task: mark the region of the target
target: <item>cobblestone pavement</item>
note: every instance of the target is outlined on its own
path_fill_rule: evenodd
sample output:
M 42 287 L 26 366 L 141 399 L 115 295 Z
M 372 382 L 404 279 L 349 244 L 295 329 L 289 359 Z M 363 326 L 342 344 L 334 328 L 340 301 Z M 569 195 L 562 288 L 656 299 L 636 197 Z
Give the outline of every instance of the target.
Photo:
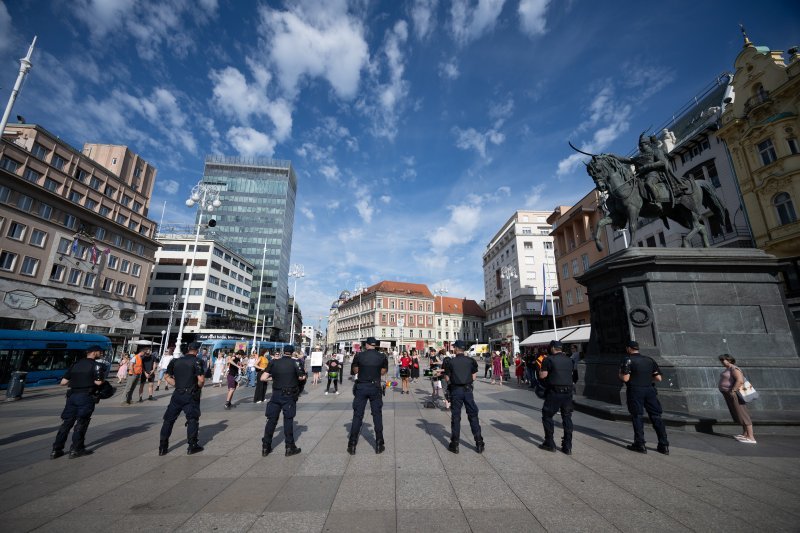
M 429 381 L 413 383 L 411 396 L 388 390 L 383 411 L 387 452 L 376 456 L 368 408 L 357 456 L 346 454 L 352 395 L 347 379 L 339 395 L 324 395 L 324 385 L 308 386 L 298 405 L 295 433 L 301 455 L 284 458 L 281 425 L 276 432 L 276 452 L 263 459 L 260 454 L 265 405 L 252 404 L 252 387 L 237 390 L 235 410 L 223 410 L 224 388 L 206 388 L 203 393 L 200 441 L 206 451 L 187 457 L 183 424 L 177 423 L 168 456 L 157 456 L 158 432 L 170 392 L 157 392 L 158 401 L 120 407 L 120 393 L 98 405 L 87 435 L 87 445 L 95 454 L 77 459 L 48 459 L 64 398 L 56 389 L 29 389 L 24 400 L 0 404 L 0 523 L 3 531 L 192 531 L 197 529 L 227 531 L 434 531 L 439 532 L 476 531 L 798 531 L 800 522 L 800 436 L 789 429 L 781 434 L 757 427 L 758 445 L 740 444 L 730 436 L 671 430 L 671 456 L 655 453 L 655 437 L 648 427 L 650 453 L 644 456 L 624 449 L 633 435 L 629 423 L 606 421 L 576 412 L 573 456 L 541 451 L 540 400 L 527 390 L 479 382 L 475 390 L 487 451 L 476 454 L 466 419 L 463 415 L 461 454 L 448 453 L 449 415 L 442 410 L 424 407 L 423 400 L 429 393 Z

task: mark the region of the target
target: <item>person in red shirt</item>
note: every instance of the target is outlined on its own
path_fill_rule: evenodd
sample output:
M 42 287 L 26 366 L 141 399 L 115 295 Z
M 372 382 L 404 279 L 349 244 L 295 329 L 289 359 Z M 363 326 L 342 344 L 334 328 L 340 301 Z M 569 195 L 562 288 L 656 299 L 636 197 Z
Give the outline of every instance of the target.
M 402 387 L 401 394 L 410 394 L 409 389 L 409 378 L 411 374 L 411 370 L 412 360 L 409 356 L 407 351 L 403 351 L 402 356 L 400 360 L 400 374 Z

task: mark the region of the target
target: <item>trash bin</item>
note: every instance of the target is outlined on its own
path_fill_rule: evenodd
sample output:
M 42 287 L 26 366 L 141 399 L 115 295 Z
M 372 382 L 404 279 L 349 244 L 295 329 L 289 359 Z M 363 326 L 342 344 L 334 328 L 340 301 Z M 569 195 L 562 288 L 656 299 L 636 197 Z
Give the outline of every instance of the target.
M 27 372 L 16 371 L 12 373 L 12 376 L 7 388 L 7 400 L 17 400 L 21 398 L 24 390 Z

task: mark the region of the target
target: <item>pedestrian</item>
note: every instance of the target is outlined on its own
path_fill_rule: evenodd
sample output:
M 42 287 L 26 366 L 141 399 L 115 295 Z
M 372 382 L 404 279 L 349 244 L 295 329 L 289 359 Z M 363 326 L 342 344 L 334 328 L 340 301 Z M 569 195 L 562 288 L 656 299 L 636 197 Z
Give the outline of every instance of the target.
M 573 384 L 576 384 L 579 379 L 578 366 L 581 359 L 581 355 L 578 347 L 575 343 L 571 347 L 571 359 L 573 363 L 572 380 Z
M 391 361 L 394 367 L 394 378 L 399 378 L 400 366 L 400 354 L 395 348 L 391 354 Z
M 254 350 L 247 359 L 247 387 L 256 387 L 256 364 L 258 359 L 257 355 Z
M 152 401 L 156 400 L 153 396 L 155 383 L 155 379 L 157 367 L 157 363 L 155 357 L 150 349 L 146 349 L 142 355 L 142 377 L 139 383 L 139 403 L 143 403 L 143 395 L 145 384 L 147 384 L 148 390 L 148 400 Z
M 432 350 L 429 359 L 429 365 L 431 377 L 432 391 L 432 400 L 434 400 L 440 396 L 439 393 L 442 388 L 442 382 L 443 377 L 442 366 L 442 361 L 441 359 L 434 350 Z
M 501 359 L 503 380 L 509 383 L 511 378 L 510 375 L 510 371 L 511 361 L 510 356 L 504 349 L 501 353 Z
M 322 370 L 323 362 L 323 353 L 317 348 L 311 354 L 310 358 L 310 362 L 312 374 L 312 385 L 315 386 L 320 383 L 320 374 Z
M 191 342 L 187 347 L 187 352 L 183 357 L 173 358 L 166 371 L 166 382 L 174 387 L 170 402 L 163 417 L 163 423 L 160 433 L 159 456 L 167 455 L 169 448 L 169 440 L 175 422 L 183 411 L 186 418 L 187 436 L 188 446 L 186 454 L 190 455 L 203 451 L 203 447 L 199 445 L 199 419 L 201 415 L 200 406 L 201 393 L 205 382 L 205 375 L 201 364 L 197 357 L 197 353 L 201 345 L 199 342 Z
M 132 357 L 128 367 L 128 379 L 126 385 L 124 405 L 130 405 L 131 403 L 134 389 L 139 385 L 143 377 L 143 367 L 142 358 L 145 352 L 143 348 Z M 143 382 L 141 386 L 143 389 Z
M 412 361 L 411 364 L 411 372 L 410 376 L 411 382 L 417 382 L 420 376 L 420 359 L 416 349 L 412 348 L 409 355 Z
M 629 341 L 626 346 L 626 355 L 622 360 L 618 377 L 626 384 L 626 393 L 628 410 L 631 415 L 634 432 L 634 443 L 626 447 L 630 450 L 640 453 L 648 453 L 645 444 L 643 414 L 647 412 L 658 438 L 657 451 L 665 455 L 669 455 L 669 444 L 665 427 L 661 416 L 663 411 L 658 398 L 654 382 L 660 382 L 662 378 L 659 366 L 652 358 L 640 354 L 638 341 Z
M 573 427 L 571 415 L 573 411 L 572 380 L 572 361 L 562 350 L 562 342 L 554 340 L 550 342 L 551 355 L 545 359 L 539 374 L 539 380 L 546 380 L 544 403 L 542 409 L 542 421 L 544 432 L 544 442 L 538 446 L 541 449 L 552 452 L 556 451 L 554 436 L 554 423 L 553 418 L 556 412 L 561 412 L 563 433 L 561 451 L 567 455 L 572 455 L 572 437 Z
M 229 357 L 227 363 L 228 367 L 227 378 L 227 392 L 226 401 L 224 405 L 224 409 L 231 409 L 232 405 L 232 399 L 235 391 L 238 385 L 238 379 L 240 374 L 243 369 L 243 364 L 242 359 L 245 355 L 244 350 L 238 350 L 235 354 Z
M 69 459 L 80 457 L 94 452 L 85 448 L 85 437 L 95 406 L 95 398 L 93 393 L 96 386 L 101 386 L 105 378 L 105 367 L 95 360 L 102 355 L 103 349 L 96 344 L 88 348 L 86 352 L 86 358 L 80 359 L 67 370 L 60 381 L 60 386 L 68 386 L 67 399 L 61 415 L 62 423 L 57 433 L 50 456 L 51 459 L 56 459 L 64 455 L 64 447 L 70 431 L 74 429 L 72 436 L 72 443 L 69 453 Z
M 410 394 L 409 389 L 409 380 L 411 373 L 411 367 L 412 361 L 407 352 L 403 350 L 400 360 L 401 394 Z
M 531 350 L 524 355 L 523 359 L 525 366 L 526 378 L 530 389 L 531 388 L 535 388 L 535 384 L 537 379 L 536 374 L 536 357 L 535 353 Z
M 284 353 L 287 353 L 286 350 L 288 348 L 292 350 L 291 355 L 292 359 L 300 370 L 303 375 L 307 377 L 307 372 L 305 369 L 305 360 L 298 351 L 294 351 L 294 345 L 288 345 L 284 347 Z M 300 394 L 303 394 L 306 385 L 308 380 L 304 379 L 305 380 L 301 380 L 299 386 Z
M 524 364 L 519 354 L 518 353 L 514 360 L 515 370 L 515 376 L 517 381 L 517 385 L 520 386 L 524 383 Z
M 339 369 L 340 367 L 339 376 L 339 385 L 343 384 L 344 368 L 345 355 L 341 350 L 337 350 L 336 358 L 339 363 Z
M 483 358 L 484 360 L 484 378 L 492 378 L 493 373 L 492 372 L 492 353 L 489 351 L 487 351 Z
M 718 387 L 725 400 L 730 413 L 734 422 L 742 426 L 743 433 L 734 437 L 740 442 L 750 444 L 756 444 L 753 429 L 752 421 L 745 403 L 740 402 L 737 393 L 744 385 L 744 374 L 735 364 L 736 360 L 728 354 L 719 355 L 719 360 L 726 369 L 721 373 Z
M 492 379 L 491 383 L 494 384 L 496 378 L 498 385 L 502 385 L 503 374 L 502 361 L 499 352 L 495 351 L 492 358 Z
M 326 388 L 325 395 L 328 395 L 331 384 L 333 382 L 335 394 L 338 395 L 338 378 L 341 371 L 341 367 L 337 358 L 334 354 L 326 363 L 327 369 L 327 384 Z
M 473 384 L 477 376 L 478 368 L 477 362 L 463 353 L 467 343 L 461 340 L 456 340 L 452 346 L 456 357 L 450 358 L 444 369 L 445 376 L 451 401 L 451 438 L 448 450 L 453 453 L 459 453 L 461 410 L 464 405 L 475 442 L 477 452 L 482 453 L 485 447 L 481 432 L 478 416 L 479 410 L 474 401 L 473 390 Z
M 127 378 L 130 359 L 129 355 L 127 353 L 123 353 L 119 366 L 117 374 L 118 384 L 120 384 Z
M 160 388 L 161 383 L 164 378 L 167 368 L 172 359 L 173 359 L 174 347 L 169 347 L 163 357 L 159 360 L 158 367 L 158 377 L 155 390 L 157 391 L 161 389 Z M 168 385 L 165 380 L 165 391 L 169 390 Z
M 379 342 L 373 337 L 368 337 L 365 342 L 367 349 L 363 352 L 359 352 L 354 358 L 351 365 L 351 372 L 359 375 L 353 388 L 354 397 L 353 404 L 353 417 L 349 437 L 347 451 L 351 456 L 355 454 L 367 400 L 369 400 L 375 433 L 376 447 L 376 453 L 380 454 L 386 449 L 383 435 L 382 408 L 382 396 L 381 377 L 388 372 L 388 361 L 386 356 L 378 352 L 375 348 Z
M 227 352 L 222 351 L 218 354 L 214 363 L 214 369 L 212 381 L 214 387 L 220 387 L 222 382 L 222 377 L 224 373 L 227 359 Z
M 263 382 L 271 379 L 273 383 L 273 392 L 266 408 L 265 414 L 267 420 L 262 441 L 262 456 L 266 457 L 272 450 L 272 439 L 281 411 L 283 415 L 285 446 L 285 456 L 292 456 L 300 453 L 301 449 L 295 445 L 293 430 L 293 423 L 296 412 L 296 403 L 300 393 L 300 382 L 306 381 L 306 375 L 291 357 L 294 347 L 288 344 L 284 349 L 284 354 L 275 353 L 272 361 L 260 378 Z
M 268 381 L 261 381 L 261 377 L 266 370 L 269 364 L 268 351 L 262 350 L 256 363 L 256 370 L 257 374 L 256 381 L 256 387 L 254 393 L 254 402 L 256 405 L 264 402 L 268 386 Z

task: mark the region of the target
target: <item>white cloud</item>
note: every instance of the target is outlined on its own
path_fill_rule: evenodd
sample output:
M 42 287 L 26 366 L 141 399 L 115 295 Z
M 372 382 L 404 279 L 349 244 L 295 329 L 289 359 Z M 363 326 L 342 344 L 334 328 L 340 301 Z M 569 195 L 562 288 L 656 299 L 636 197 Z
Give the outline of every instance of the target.
M 320 173 L 322 174 L 329 183 L 337 183 L 341 182 L 341 174 L 338 168 L 335 163 L 332 163 L 323 165 L 319 168 Z
M 465 45 L 479 38 L 485 33 L 493 29 L 502 10 L 505 0 L 478 0 L 477 5 L 472 7 L 473 0 L 453 0 L 451 8 L 451 24 L 450 29 L 454 39 L 459 45 Z
M 12 41 L 13 31 L 12 19 L 4 3 L 0 3 L 0 53 L 2 53 L 9 49 L 10 49 Z
M 391 201 L 391 196 L 387 195 L 383 195 L 379 198 L 381 202 L 385 204 L 389 204 Z
M 273 157 L 276 142 L 266 134 L 249 127 L 233 127 L 228 130 L 227 137 L 228 141 L 238 152 L 241 156 L 260 156 Z
M 117 90 L 112 91 L 110 100 L 118 102 L 124 105 L 123 109 L 133 110 L 146 119 L 163 135 L 171 140 L 173 145 L 179 145 L 185 150 L 193 154 L 197 152 L 197 143 L 187 124 L 187 117 L 181 108 L 176 95 L 170 90 L 160 87 L 155 89 L 150 97 L 139 97 Z
M 300 210 L 309 220 L 313 220 L 315 219 L 315 215 L 314 213 L 310 208 L 306 206 L 302 206 L 301 208 L 300 206 Z
M 173 195 L 177 193 L 180 185 L 178 181 L 170 179 L 157 179 L 156 186 L 168 195 Z
M 520 0 L 518 12 L 520 17 L 520 23 L 522 31 L 532 37 L 538 36 L 546 33 L 546 19 L 545 14 L 547 10 L 550 0 Z
M 271 63 L 275 66 L 281 86 L 292 98 L 296 95 L 300 81 L 305 77 L 321 77 L 327 80 L 340 98 L 350 99 L 355 96 L 358 89 L 361 71 L 367 65 L 369 54 L 362 22 L 350 13 L 350 4 L 345 0 L 331 0 L 324 2 L 315 2 L 311 5 L 299 4 L 291 5 L 288 11 L 281 11 L 265 6 L 260 8 L 260 32 L 266 41 L 266 50 Z
M 488 142 L 495 145 L 502 144 L 505 140 L 504 134 L 492 128 L 483 133 L 479 132 L 473 128 L 463 130 L 454 126 L 453 131 L 457 137 L 456 142 L 456 146 L 463 150 L 474 149 L 480 155 L 482 159 L 487 159 L 486 147 Z
M 494 192 L 481 195 L 469 194 L 465 201 L 460 204 L 448 206 L 450 217 L 446 223 L 437 227 L 428 237 L 434 255 L 441 255 L 451 247 L 469 242 L 474 238 L 476 230 L 482 225 L 482 214 L 485 210 L 488 203 L 494 203 L 510 195 L 510 189 L 506 187 L 500 187 Z
M 455 58 L 449 59 L 451 60 L 441 62 L 439 65 L 439 73 L 440 77 L 449 80 L 455 80 L 460 76 L 460 72 L 458 66 L 455 61 Z
M 364 222 L 368 224 L 372 222 L 373 211 L 371 206 L 372 202 L 369 189 L 364 186 L 357 186 L 355 191 L 356 201 L 354 205 L 359 214 Z
M 433 33 L 436 23 L 436 11 L 438 7 L 438 0 L 414 0 L 410 13 L 415 36 L 420 40 L 425 40 Z

